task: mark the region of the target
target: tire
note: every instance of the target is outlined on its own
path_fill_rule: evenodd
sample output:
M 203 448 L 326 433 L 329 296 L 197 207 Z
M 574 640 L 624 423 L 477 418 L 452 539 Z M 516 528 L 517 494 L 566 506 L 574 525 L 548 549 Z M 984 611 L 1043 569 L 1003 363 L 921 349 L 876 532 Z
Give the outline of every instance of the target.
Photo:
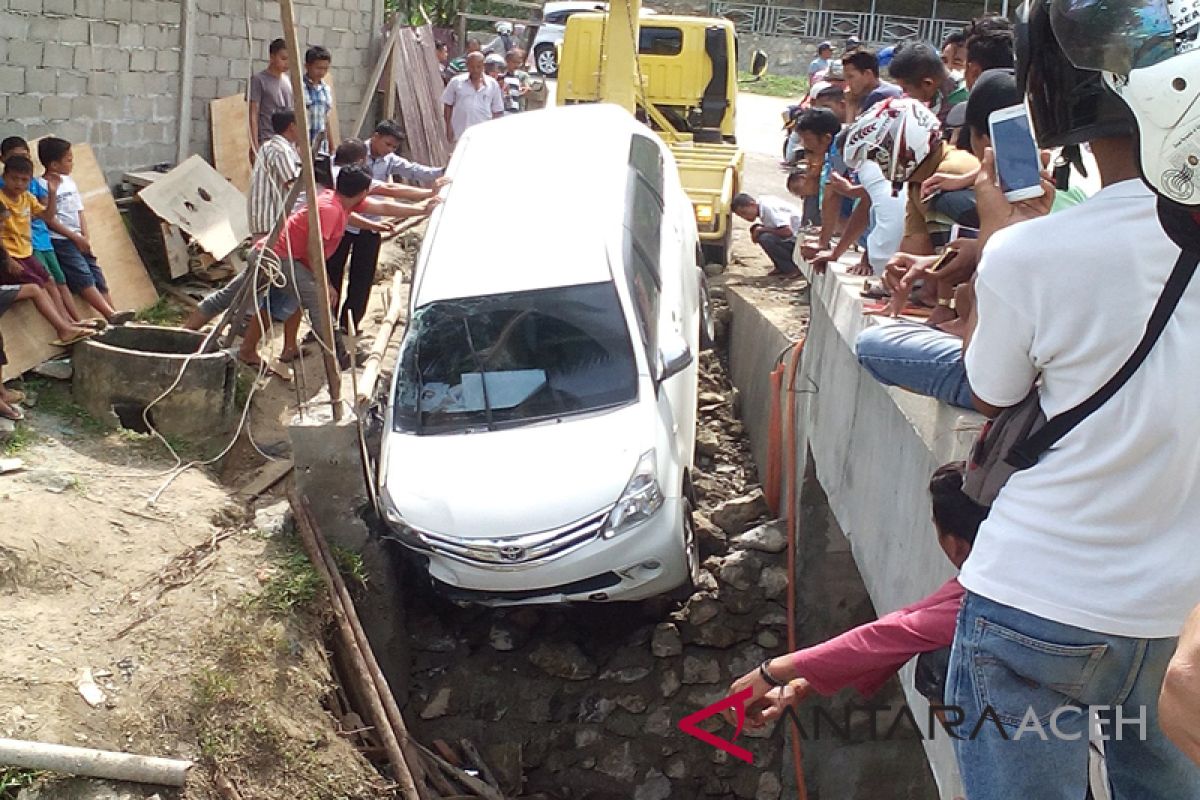
M 683 588 L 693 589 L 698 585 L 701 571 L 701 557 L 698 540 L 694 523 L 694 512 L 692 501 L 685 496 L 683 514 L 683 542 L 688 573 L 688 579 Z
M 707 278 L 701 270 L 700 296 L 699 300 L 700 304 L 699 344 L 701 351 L 707 351 L 713 348 L 715 341 L 715 322 L 709 303 L 709 291 Z
M 545 77 L 556 78 L 558 73 L 558 68 L 556 52 L 555 48 L 550 45 L 543 45 L 535 50 L 534 57 L 534 64 L 538 72 Z
M 701 243 L 703 259 L 705 264 L 716 263 L 727 267 L 730 253 L 731 237 L 732 232 L 731 228 L 731 224 L 727 223 L 726 233 L 720 241 L 715 243 Z

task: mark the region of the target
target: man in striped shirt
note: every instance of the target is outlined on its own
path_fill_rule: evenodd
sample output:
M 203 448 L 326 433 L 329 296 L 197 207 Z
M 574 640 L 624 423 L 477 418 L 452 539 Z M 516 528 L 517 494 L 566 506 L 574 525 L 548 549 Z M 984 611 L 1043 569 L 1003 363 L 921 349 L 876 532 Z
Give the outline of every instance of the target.
M 290 110 L 273 112 L 271 119 L 273 136 L 262 145 L 251 175 L 249 202 L 249 214 L 250 230 L 256 240 L 268 235 L 277 222 L 289 209 L 284 209 L 284 202 L 291 185 L 300 177 L 300 158 L 295 145 L 298 135 L 295 114 Z

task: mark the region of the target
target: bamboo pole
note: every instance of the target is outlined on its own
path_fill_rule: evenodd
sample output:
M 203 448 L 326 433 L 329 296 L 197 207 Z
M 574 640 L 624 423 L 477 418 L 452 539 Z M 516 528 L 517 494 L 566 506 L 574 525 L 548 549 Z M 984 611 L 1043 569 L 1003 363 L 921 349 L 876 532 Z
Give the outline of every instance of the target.
M 339 635 L 345 648 L 351 672 L 366 703 L 370 723 L 378 732 L 395 771 L 395 779 L 405 800 L 424 800 L 414 773 L 424 779 L 417 758 L 406 758 L 405 751 L 411 751 L 411 740 L 389 686 L 384 678 L 360 623 L 349 593 L 307 505 L 292 489 L 289 496 L 301 540 L 311 561 L 328 588 Z
M 334 349 L 335 345 L 330 292 L 324 257 L 317 200 L 318 195 L 314 169 L 312 144 L 308 136 L 308 116 L 304 101 L 305 91 L 300 64 L 293 0 L 280 0 L 281 20 L 288 53 L 292 56 L 289 60 L 289 71 L 292 85 L 297 125 L 302 134 L 299 138 L 302 174 L 300 179 L 306 191 L 308 218 L 307 266 L 312 270 L 317 287 L 319 300 L 318 319 L 313 321 L 319 343 L 323 339 L 322 353 L 328 385 L 333 419 L 340 420 L 342 415 L 341 400 L 341 375 Z
M 120 752 L 108 751 L 12 739 L 0 739 L 0 765 L 55 772 L 65 774 L 165 786 L 185 786 L 187 773 L 194 763 L 190 761 L 160 758 Z
M 397 272 L 393 277 L 390 301 L 385 317 L 377 331 L 371 349 L 364 364 L 356 395 L 356 402 L 360 404 L 368 402 L 374 395 L 384 356 L 404 308 L 406 304 L 400 300 L 403 284 L 403 273 Z

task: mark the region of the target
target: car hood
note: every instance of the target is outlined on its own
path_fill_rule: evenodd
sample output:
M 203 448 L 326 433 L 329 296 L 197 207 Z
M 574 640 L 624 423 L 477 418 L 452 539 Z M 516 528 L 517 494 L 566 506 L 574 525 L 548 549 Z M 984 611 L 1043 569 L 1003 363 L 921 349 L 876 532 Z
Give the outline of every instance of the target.
M 630 478 L 642 453 L 654 446 L 652 406 L 634 403 L 612 411 L 502 431 L 420 436 L 389 430 L 381 486 L 393 508 L 412 526 L 420 530 L 466 538 L 496 538 L 545 531 L 577 521 L 615 503 Z

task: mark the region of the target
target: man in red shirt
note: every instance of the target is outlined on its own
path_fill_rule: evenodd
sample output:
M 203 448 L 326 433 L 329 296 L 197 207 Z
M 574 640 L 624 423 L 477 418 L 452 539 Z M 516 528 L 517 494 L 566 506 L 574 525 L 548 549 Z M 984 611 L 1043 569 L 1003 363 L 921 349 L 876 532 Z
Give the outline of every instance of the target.
M 324 257 L 328 259 L 337 249 L 344 235 L 347 223 L 352 213 L 403 218 L 429 214 L 436 203 L 436 197 L 415 206 L 369 196 L 373 178 L 364 166 L 352 165 L 339 170 L 335 189 L 322 191 L 316 199 Z M 308 262 L 309 215 L 307 207 L 302 207 L 290 215 L 271 255 L 277 259 L 289 290 L 308 314 L 320 343 L 320 331 L 316 331 L 316 321 L 319 317 L 320 297 L 315 279 Z M 244 336 L 242 353 L 254 354 L 262 334 L 261 325 L 250 325 Z M 334 330 L 334 347 L 339 363 L 344 370 L 350 367 L 350 359 L 339 334 Z M 330 287 L 330 294 L 336 309 L 336 290 Z M 256 258 L 263 258 L 263 252 L 259 250 Z
M 957 617 L 964 592 L 955 577 L 926 598 L 822 643 L 771 659 L 733 683 L 730 696 L 751 687 L 755 690 L 745 704 L 746 724 L 755 729 L 780 716 L 786 706 L 795 706 L 813 692 L 829 696 L 850 685 L 865 697 L 874 693 L 913 656 L 949 647 L 953 642 Z M 961 492 L 965 464 L 958 462 L 938 468 L 930 482 L 934 526 L 942 549 L 956 568 L 960 568 L 970 553 L 978 529 L 988 512 Z M 725 713 L 730 722 L 736 724 L 732 711 Z M 782 686 L 772 686 L 769 678 Z

